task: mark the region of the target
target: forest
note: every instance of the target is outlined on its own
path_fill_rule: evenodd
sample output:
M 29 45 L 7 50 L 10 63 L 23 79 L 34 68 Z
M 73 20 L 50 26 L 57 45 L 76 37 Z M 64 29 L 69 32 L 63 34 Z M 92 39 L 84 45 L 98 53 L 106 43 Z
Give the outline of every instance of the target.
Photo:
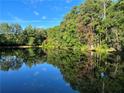
M 18 24 L 0 23 L 0 46 L 27 46 L 41 46 L 45 49 L 64 49 L 79 50 L 84 51 L 88 50 L 93 51 L 120 51 L 124 50 L 124 0 L 87 0 L 78 6 L 74 6 L 70 12 L 64 17 L 62 22 L 57 26 L 45 29 L 41 28 L 35 28 L 30 25 L 28 26 L 24 29 L 22 29 L 21 25 Z
M 24 29 L 22 29 L 21 25 L 17 24 L 11 24 L 5 23 L 1 23 L 0 26 L 0 46 L 20 46 L 20 45 L 24 46 L 25 45 L 30 46 L 34 46 L 38 45 L 37 46 L 42 44 L 42 43 L 46 38 L 46 34 L 47 34 L 45 29 L 39 28 L 34 28 L 30 25 L 28 26 Z

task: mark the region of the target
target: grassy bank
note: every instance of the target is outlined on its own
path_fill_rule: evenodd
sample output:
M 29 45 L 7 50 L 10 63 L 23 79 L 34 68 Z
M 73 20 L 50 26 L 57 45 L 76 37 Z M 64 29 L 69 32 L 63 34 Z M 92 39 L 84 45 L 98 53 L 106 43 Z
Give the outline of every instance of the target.
M 57 46 L 53 45 L 48 45 L 50 46 L 46 45 L 41 48 L 43 48 L 47 50 L 57 49 L 68 50 L 78 51 L 85 52 L 94 51 L 92 52 L 105 53 L 113 52 L 118 51 L 116 49 L 107 47 L 108 46 L 102 45 L 92 48 L 89 48 L 88 45 L 76 46 L 71 47 L 61 46 L 55 45 Z

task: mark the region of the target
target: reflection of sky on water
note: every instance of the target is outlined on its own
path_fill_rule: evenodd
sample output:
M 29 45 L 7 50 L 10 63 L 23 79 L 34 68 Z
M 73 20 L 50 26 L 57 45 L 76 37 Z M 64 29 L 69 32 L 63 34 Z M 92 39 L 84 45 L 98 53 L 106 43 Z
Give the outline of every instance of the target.
M 123 93 L 124 89 L 123 87 L 124 85 L 124 69 L 123 71 L 124 65 L 124 58 L 122 54 L 114 55 L 116 54 L 110 54 L 105 56 L 96 54 L 93 55 L 90 53 L 82 55 L 81 54 L 65 51 L 55 51 L 51 52 L 46 55 L 42 50 L 38 49 L 33 49 L 31 53 L 27 48 L 26 50 L 22 50 L 18 49 L 20 50 L 0 50 L 0 67 L 1 65 L 0 72 L 0 88 L 2 88 L 2 92 L 0 90 L 0 93 L 79 93 L 104 93 Z
M 18 58 L 15 56 L 0 56 L 0 63 L 9 61 L 10 62 L 17 62 L 18 60 L 21 61 L 22 60 L 23 62 L 23 60 Z
M 43 64 L 42 64 L 34 66 L 31 68 L 27 67 L 24 63 L 23 65 L 19 70 L 15 71 L 9 70 L 11 71 L 6 72 L 0 71 L 1 79 L 1 83 L 2 93 L 78 93 L 73 90 L 72 89 L 69 85 L 69 84 L 64 81 L 63 78 L 63 77 L 60 72 L 59 69 L 58 69 L 55 67 L 46 63 L 45 63 Z

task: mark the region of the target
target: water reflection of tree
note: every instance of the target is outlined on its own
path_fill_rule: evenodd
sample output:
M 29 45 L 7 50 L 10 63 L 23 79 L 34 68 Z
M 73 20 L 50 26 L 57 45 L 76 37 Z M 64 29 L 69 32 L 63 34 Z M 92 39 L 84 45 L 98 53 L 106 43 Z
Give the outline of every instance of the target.
M 104 54 L 91 53 L 91 52 L 83 54 L 79 52 L 64 51 L 58 50 L 51 51 L 47 51 L 47 58 L 46 57 L 46 56 L 41 49 L 25 49 L 19 50 L 21 49 L 13 50 L 9 50 L 0 50 L 0 69 L 4 71 L 12 70 L 16 70 L 21 68 L 23 64 L 25 64 L 30 67 L 34 66 L 32 65 L 40 64 L 47 61 L 45 60 L 47 59 L 48 63 L 52 64 L 57 67 L 60 68 L 61 73 L 63 74 L 63 78 L 71 85 L 73 89 L 77 90 L 81 93 L 123 93 L 124 89 L 123 87 L 124 85 L 124 56 L 121 56 L 124 54 L 110 54 L 108 55 Z
M 78 52 L 79 53 L 74 53 L 67 51 L 48 51 L 48 55 L 47 58 L 49 63 L 54 65 L 58 67 L 61 71 L 65 80 L 70 83 L 70 84 L 73 88 L 73 89 L 77 90 L 81 93 L 123 93 L 124 89 L 123 87 L 124 85 L 124 68 L 123 57 L 119 54 L 108 54 L 110 55 L 103 54 L 105 55 L 94 53 L 81 54 Z
M 46 56 L 42 50 L 40 49 L 13 49 L 15 50 L 11 49 L 7 49 L 5 50 L 0 50 L 0 69 L 4 71 L 12 70 L 16 70 L 21 68 L 23 64 L 25 64 L 29 67 L 32 67 L 33 65 L 40 64 L 44 62 L 46 62 Z

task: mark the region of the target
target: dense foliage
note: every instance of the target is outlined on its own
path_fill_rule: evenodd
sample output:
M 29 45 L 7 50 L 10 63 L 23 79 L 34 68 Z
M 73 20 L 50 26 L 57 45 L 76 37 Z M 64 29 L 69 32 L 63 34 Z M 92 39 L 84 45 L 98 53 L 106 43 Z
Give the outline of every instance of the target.
M 21 26 L 19 24 L 15 24 L 1 23 L 0 26 L 0 46 L 7 46 L 22 45 L 41 45 L 44 39 L 45 41 L 46 37 L 46 31 L 44 29 L 38 28 L 34 28 L 30 25 L 28 26 L 23 30 Z
M 124 49 L 124 0 L 86 0 L 86 1 L 81 4 L 81 5 L 73 7 L 73 8 L 64 18 L 60 25 L 52 28 L 46 29 L 46 30 L 38 28 L 34 28 L 30 25 L 23 30 L 20 25 L 16 24 L 12 24 L 2 23 L 0 25 L 0 45 L 36 45 L 41 45 L 41 43 L 44 48 L 50 49 L 49 48 L 69 49 L 78 50 L 100 50 L 100 51 L 104 50 L 108 50 L 112 51 L 116 50 L 120 50 Z
M 44 43 L 44 47 L 49 48 L 66 48 L 79 49 L 83 49 L 83 50 L 87 48 L 88 49 L 94 50 L 95 49 L 97 50 L 102 49 L 106 49 L 110 48 L 115 50 L 122 50 L 124 47 L 124 0 L 112 1 L 114 0 L 87 0 L 79 6 L 75 6 L 64 18 L 64 19 L 59 26 L 49 29 L 48 30 L 48 35 L 47 39 Z

